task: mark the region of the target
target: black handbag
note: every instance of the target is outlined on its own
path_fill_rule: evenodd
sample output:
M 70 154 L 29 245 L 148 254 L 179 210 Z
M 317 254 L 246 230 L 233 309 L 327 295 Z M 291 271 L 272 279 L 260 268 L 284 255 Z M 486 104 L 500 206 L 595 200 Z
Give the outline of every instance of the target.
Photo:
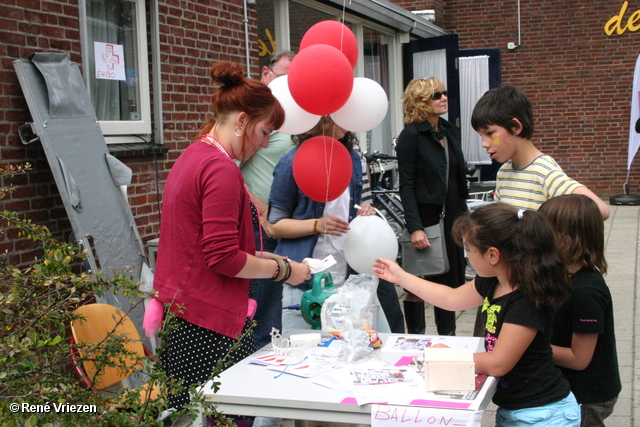
M 417 276 L 431 276 L 440 275 L 448 272 L 450 267 L 446 248 L 444 222 L 445 210 L 444 204 L 437 224 L 423 228 L 429 240 L 430 245 L 422 249 L 416 249 L 411 242 L 411 235 L 406 227 L 402 232 L 399 241 L 401 247 L 402 263 L 403 269 L 408 272 Z M 449 155 L 446 136 L 444 146 L 446 158 L 446 178 L 445 195 L 448 190 L 449 166 Z

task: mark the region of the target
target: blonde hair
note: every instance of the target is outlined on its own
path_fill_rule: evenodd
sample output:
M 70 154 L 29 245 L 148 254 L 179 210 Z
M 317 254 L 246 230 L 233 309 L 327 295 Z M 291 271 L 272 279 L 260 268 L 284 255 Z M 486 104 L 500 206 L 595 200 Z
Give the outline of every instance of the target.
M 428 102 L 439 89 L 444 87 L 444 83 L 435 77 L 412 79 L 407 86 L 403 96 L 401 100 L 404 104 L 404 121 L 405 125 L 416 122 L 423 122 L 427 120 L 427 116 L 434 112 L 427 104 L 427 100 Z

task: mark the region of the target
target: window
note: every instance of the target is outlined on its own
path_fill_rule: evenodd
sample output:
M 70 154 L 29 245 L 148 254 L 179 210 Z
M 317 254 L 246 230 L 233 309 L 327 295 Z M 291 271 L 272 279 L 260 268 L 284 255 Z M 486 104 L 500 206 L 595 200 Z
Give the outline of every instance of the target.
M 385 91 L 388 97 L 390 93 L 389 47 L 391 43 L 391 37 L 376 30 L 364 27 L 363 34 L 364 77 L 368 78 L 377 82 Z M 380 124 L 373 129 L 367 132 L 367 150 L 371 152 L 376 151 L 389 154 L 393 154 L 391 146 L 392 142 L 391 119 L 391 109 L 389 109 L 385 118 Z
M 88 91 L 104 136 L 151 135 L 151 123 L 145 12 L 144 0 L 79 0 L 83 65 L 83 72 Z M 110 142 L 125 142 L 121 139 Z

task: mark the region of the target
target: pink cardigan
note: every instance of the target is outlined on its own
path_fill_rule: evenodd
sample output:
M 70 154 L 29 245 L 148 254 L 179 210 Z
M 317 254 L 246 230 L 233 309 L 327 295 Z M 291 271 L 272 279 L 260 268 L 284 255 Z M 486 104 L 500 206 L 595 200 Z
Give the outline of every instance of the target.
M 159 245 L 155 271 L 154 288 L 158 293 L 156 298 L 163 303 L 172 303 L 172 311 L 189 322 L 233 338 L 241 333 L 246 320 L 250 280 L 233 277 L 246 265 L 247 253 L 255 254 L 255 248 L 249 196 L 246 191 L 241 173 L 237 165 L 216 148 L 199 141 L 190 145 L 178 159 L 170 171 L 164 190 Z

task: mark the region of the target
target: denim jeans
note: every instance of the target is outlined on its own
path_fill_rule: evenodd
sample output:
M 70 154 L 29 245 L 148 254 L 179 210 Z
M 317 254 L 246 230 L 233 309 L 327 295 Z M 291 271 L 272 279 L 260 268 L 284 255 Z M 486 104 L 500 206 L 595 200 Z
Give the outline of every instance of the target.
M 546 405 L 537 407 L 514 410 L 508 410 L 503 408 L 499 408 L 496 413 L 496 427 L 580 427 L 580 408 L 574 396 L 571 392 L 565 399 Z
M 282 285 L 269 279 L 252 279 L 252 291 L 251 296 L 257 303 L 257 308 L 254 319 L 257 323 L 254 333 L 256 340 L 256 347 L 259 349 L 272 342 L 270 334 L 273 327 L 282 331 Z M 269 238 L 263 231 L 262 242 L 263 251 L 274 252 L 277 245 L 277 240 Z M 254 234 L 256 241 L 256 248 L 260 251 L 260 227 L 254 227 Z

